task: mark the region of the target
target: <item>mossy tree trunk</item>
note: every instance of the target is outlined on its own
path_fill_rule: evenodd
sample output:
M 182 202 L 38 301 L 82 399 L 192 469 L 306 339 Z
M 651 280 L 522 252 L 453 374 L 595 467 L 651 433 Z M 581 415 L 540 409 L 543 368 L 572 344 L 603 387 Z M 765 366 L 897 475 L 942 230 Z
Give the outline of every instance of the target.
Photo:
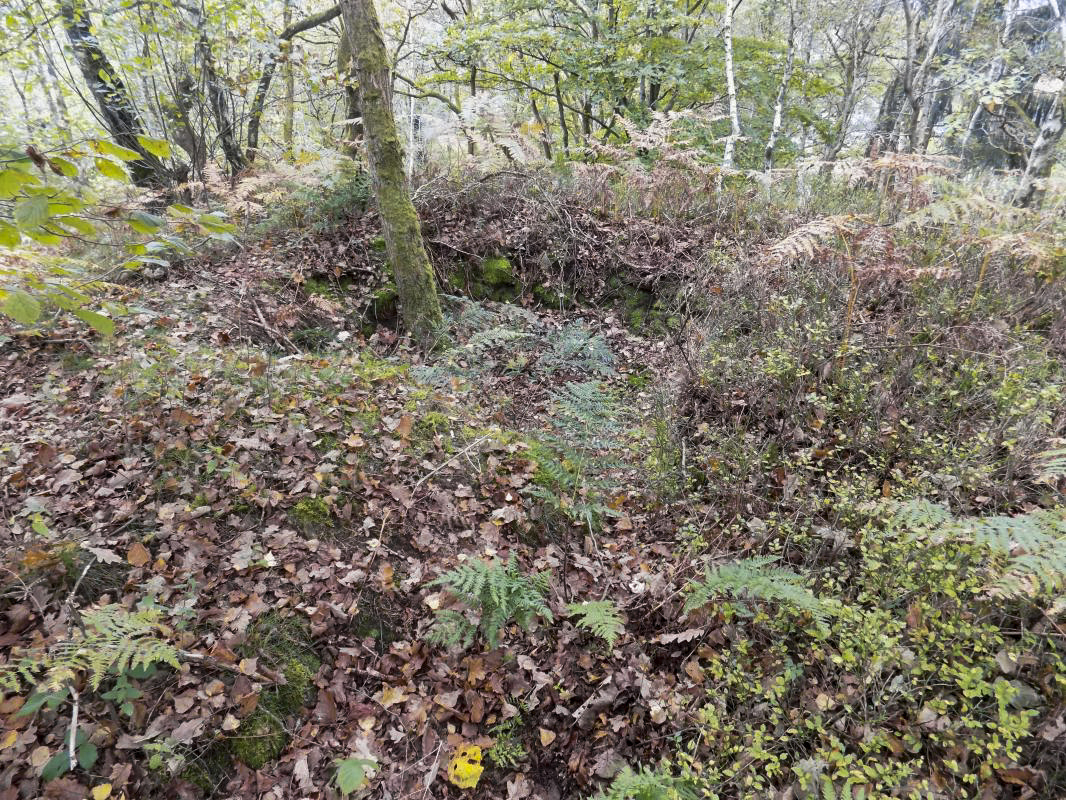
M 442 322 L 441 310 L 433 273 L 423 242 L 418 218 L 409 194 L 404 167 L 404 157 L 392 109 L 390 64 L 373 0 L 342 0 L 341 7 L 344 26 L 355 61 L 360 108 L 372 182 L 379 208 L 388 259 L 395 276 L 404 324 L 410 333 L 425 345 L 438 332 Z

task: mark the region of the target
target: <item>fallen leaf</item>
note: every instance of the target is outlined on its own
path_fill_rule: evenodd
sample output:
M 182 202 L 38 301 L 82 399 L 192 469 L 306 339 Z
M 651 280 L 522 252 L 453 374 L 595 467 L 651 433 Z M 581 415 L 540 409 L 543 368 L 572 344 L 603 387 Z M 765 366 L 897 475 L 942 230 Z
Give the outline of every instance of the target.
M 539 728 L 539 734 L 541 745 L 547 748 L 557 738 L 557 734 L 553 731 L 543 728 Z
M 465 745 L 457 750 L 448 765 L 447 774 L 449 782 L 460 788 L 476 788 L 484 769 L 481 763 L 482 757 L 481 747 L 475 745 Z
M 112 784 L 108 783 L 104 783 L 92 788 L 91 793 L 92 800 L 106 800 L 106 798 L 110 797 L 112 789 Z
M 133 567 L 142 567 L 151 561 L 151 554 L 143 544 L 138 542 L 133 544 L 127 553 L 127 560 Z

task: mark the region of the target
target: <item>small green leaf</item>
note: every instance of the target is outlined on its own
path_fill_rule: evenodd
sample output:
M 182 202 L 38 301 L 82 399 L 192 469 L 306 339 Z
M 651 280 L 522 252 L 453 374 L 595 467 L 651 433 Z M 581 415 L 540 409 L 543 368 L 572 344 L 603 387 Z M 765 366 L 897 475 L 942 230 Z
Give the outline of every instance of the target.
M 96 231 L 91 222 L 82 217 L 70 215 L 65 215 L 53 218 L 53 222 L 81 234 L 88 236 L 95 235 Z
M 39 691 L 32 694 L 18 711 L 13 716 L 18 717 L 29 716 L 47 704 L 54 708 L 50 701 L 57 696 L 62 700 L 67 695 L 69 690 L 66 686 L 55 692 L 43 692 Z
M 24 291 L 17 290 L 8 294 L 0 308 L 0 312 L 23 325 L 32 325 L 40 317 L 41 307 L 38 301 L 32 296 Z
M 15 168 L 0 170 L 0 198 L 7 199 L 15 196 L 24 185 L 40 183 L 37 175 Z
M 44 536 L 50 536 L 51 534 L 50 530 L 44 522 L 40 514 L 35 514 L 31 523 L 32 530 L 38 534 Z
M 110 160 L 102 157 L 96 157 L 95 162 L 96 166 L 100 173 L 117 181 L 128 182 L 128 176 L 125 170 L 121 166 Z
M 355 757 L 346 759 L 337 759 L 335 763 L 337 768 L 335 779 L 338 787 L 342 793 L 346 795 L 364 787 L 367 781 L 366 770 L 374 768 L 377 764 L 376 760 Z
M 52 168 L 59 171 L 64 177 L 77 177 L 79 171 L 76 165 L 72 162 L 62 157 L 56 156 L 49 158 L 49 163 Z
M 145 151 L 160 158 L 169 158 L 171 154 L 170 144 L 164 140 L 154 138 L 141 135 L 137 135 L 138 142 Z
M 136 231 L 140 233 L 149 234 L 153 233 L 160 229 L 165 224 L 165 220 L 160 217 L 141 211 L 134 211 L 127 220 L 127 224 Z
M 22 229 L 38 227 L 48 220 L 49 214 L 49 199 L 41 194 L 18 199 L 14 213 L 14 220 Z
M 113 335 L 115 328 L 115 324 L 113 320 L 101 314 L 85 309 L 78 309 L 72 312 L 77 317 L 88 324 L 95 330 L 105 336 L 109 336 Z
M 88 770 L 96 763 L 98 756 L 98 751 L 96 746 L 91 741 L 87 741 L 77 748 L 76 753 L 77 762 L 83 769 Z
M 70 762 L 68 753 L 65 746 L 58 751 L 45 765 L 41 771 L 41 777 L 46 783 L 60 777 L 68 771 L 70 767 Z

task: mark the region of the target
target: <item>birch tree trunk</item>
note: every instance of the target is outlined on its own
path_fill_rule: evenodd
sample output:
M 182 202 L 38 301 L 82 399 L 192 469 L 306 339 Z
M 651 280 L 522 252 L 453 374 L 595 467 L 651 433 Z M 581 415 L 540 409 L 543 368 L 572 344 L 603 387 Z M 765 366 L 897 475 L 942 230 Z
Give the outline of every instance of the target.
M 1036 207 L 1041 204 L 1046 193 L 1045 181 L 1050 174 L 1055 162 L 1054 151 L 1062 137 L 1066 123 L 1066 82 L 1059 76 L 1059 85 L 1054 100 L 1043 121 L 1037 138 L 1031 149 L 1023 176 L 1013 198 L 1014 205 L 1024 207 Z M 1059 0 L 1049 0 L 1049 4 L 1058 24 L 1060 39 L 1064 59 L 1066 59 L 1066 16 L 1063 12 Z
M 1014 205 L 1022 207 L 1036 207 L 1041 204 L 1046 193 L 1044 182 L 1049 175 L 1054 164 L 1054 151 L 1063 134 L 1064 125 L 1063 112 L 1063 100 L 1064 90 L 1060 89 L 1041 126 L 1038 136 L 1031 149 L 1023 176 L 1013 198 Z
M 725 52 L 725 67 L 731 131 L 726 140 L 722 165 L 724 169 L 729 170 L 733 169 L 736 143 L 741 135 L 734 71 L 733 46 L 733 23 L 734 15 L 742 0 L 738 0 L 734 5 L 733 0 L 726 0 L 724 16 L 723 33 Z
M 796 0 L 789 0 L 789 31 L 788 36 L 785 67 L 778 88 L 774 105 L 774 114 L 770 132 L 764 154 L 764 169 L 768 174 L 772 171 L 774 152 L 777 139 L 783 123 L 783 112 L 784 102 L 793 73 L 795 56 L 796 20 Z
M 417 214 L 411 200 L 404 172 L 404 159 L 392 107 L 390 63 L 373 0 L 341 0 L 341 10 L 345 29 L 355 61 L 359 99 L 372 182 L 379 209 L 388 260 L 394 272 L 404 323 L 409 333 L 425 345 L 430 345 L 442 326 L 442 315 L 433 272 L 425 250 Z

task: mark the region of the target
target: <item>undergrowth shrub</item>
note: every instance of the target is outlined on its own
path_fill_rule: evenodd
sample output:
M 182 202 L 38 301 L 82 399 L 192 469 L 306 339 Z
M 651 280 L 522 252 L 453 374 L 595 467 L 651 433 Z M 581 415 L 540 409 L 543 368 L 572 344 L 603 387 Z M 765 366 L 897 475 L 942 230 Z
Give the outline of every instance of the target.
M 312 230 L 318 232 L 328 232 L 363 213 L 369 204 L 371 197 L 371 187 L 369 174 L 362 165 L 354 161 L 345 159 L 337 161 L 337 167 L 333 173 L 325 176 L 319 185 L 293 184 L 284 195 L 284 199 L 276 205 L 267 218 L 259 227 L 262 234 L 272 230 Z
M 732 603 L 715 604 L 706 624 L 724 634 L 724 647 L 699 650 L 697 661 L 707 695 L 694 730 L 674 758 L 655 769 L 622 774 L 602 798 L 672 797 L 759 798 L 787 789 L 796 796 L 849 797 L 988 797 L 1020 773 L 1039 796 L 1059 796 L 1066 787 L 1066 772 L 1021 769 L 1066 696 L 1066 663 L 1053 626 L 1043 625 L 1027 609 L 1050 602 L 1049 587 L 1060 585 L 1062 564 L 1054 563 L 1054 580 L 1017 580 L 1018 569 L 1045 577 L 1047 564 L 1037 569 L 1022 556 L 1003 557 L 989 552 L 1013 537 L 1007 527 L 1030 546 L 1066 546 L 1066 531 L 1037 511 L 1035 519 L 1014 518 L 1012 522 L 957 518 L 934 508 L 880 511 L 884 504 L 868 502 L 864 523 L 849 534 L 847 547 L 836 562 L 812 572 L 820 594 L 837 600 L 818 626 L 796 612 L 794 601 L 813 602 L 814 596 L 799 589 L 800 577 L 760 561 L 706 579 L 709 589 L 688 602 L 693 611 L 724 585 L 730 594 L 786 601 L 776 607 L 759 605 L 743 613 Z M 1022 599 L 1010 602 L 997 589 L 1005 580 Z
M 745 282 L 730 287 L 729 296 L 716 302 L 703 330 L 698 363 L 689 388 L 688 431 L 694 466 L 713 498 L 730 511 L 761 515 L 773 507 L 832 495 L 831 483 L 858 479 L 896 497 L 931 496 L 956 505 L 1011 509 L 1039 494 L 1033 460 L 1066 425 L 1062 408 L 1066 369 L 1049 346 L 1046 329 L 1018 306 L 1040 307 L 1059 290 L 1018 282 L 1012 287 L 998 274 L 999 291 L 974 298 L 971 285 L 929 277 L 877 288 L 850 285 L 846 277 L 830 269 L 806 267 L 790 271 L 770 290 Z M 755 491 L 768 483 L 776 489 L 771 493 Z

